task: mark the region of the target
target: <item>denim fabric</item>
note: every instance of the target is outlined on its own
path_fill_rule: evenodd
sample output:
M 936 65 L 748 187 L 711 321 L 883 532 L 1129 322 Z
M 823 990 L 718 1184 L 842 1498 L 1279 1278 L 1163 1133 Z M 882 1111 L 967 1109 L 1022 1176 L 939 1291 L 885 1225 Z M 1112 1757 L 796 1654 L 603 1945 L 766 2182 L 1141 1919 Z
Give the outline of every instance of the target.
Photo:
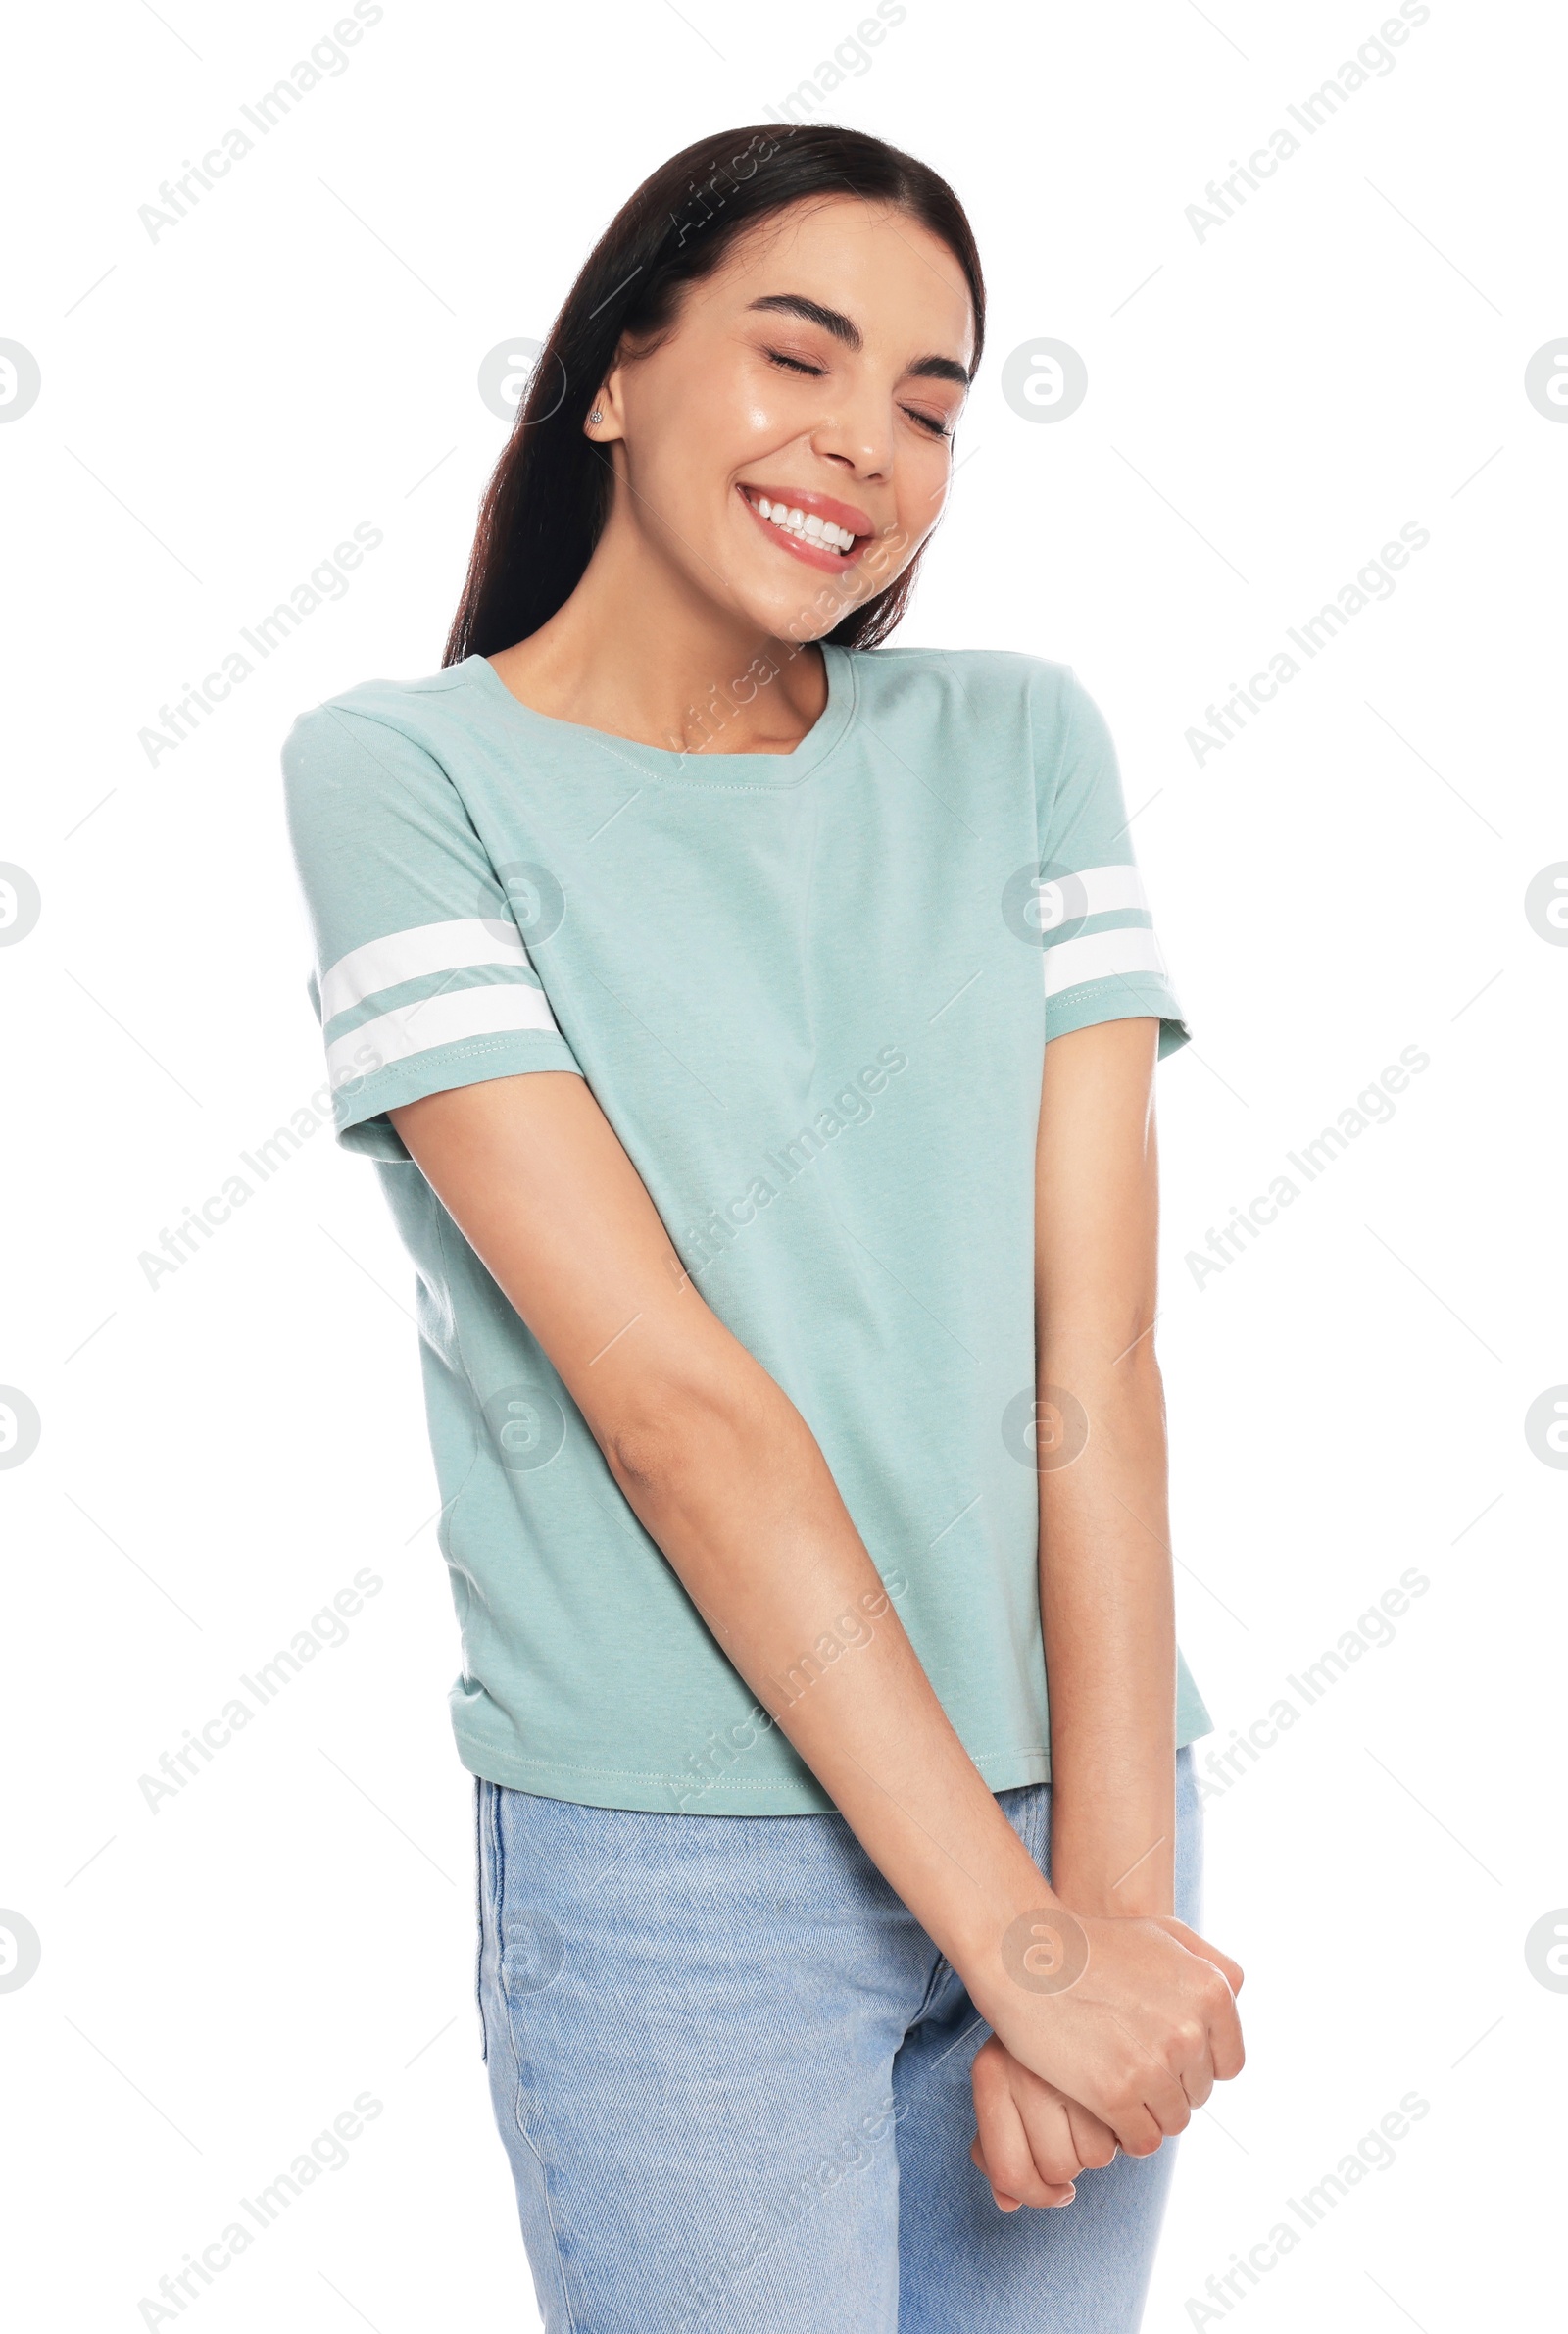
M 1128 2334 L 1139 2326 L 1175 2148 L 1081 2173 L 1068 2207 L 1001 2214 L 968 2153 L 974 2129 L 968 2068 L 986 2033 L 958 1980 L 837 1814 L 724 1816 L 617 1811 L 534 1796 L 476 1778 L 479 2011 L 493 2105 L 510 2157 L 545 2334 Z M 1177 1912 L 1196 1926 L 1200 1912 L 1201 1823 L 1190 1748 L 1178 1753 Z M 1049 1869 L 1050 1784 L 1002 1791 L 998 1801 L 1043 1869 Z

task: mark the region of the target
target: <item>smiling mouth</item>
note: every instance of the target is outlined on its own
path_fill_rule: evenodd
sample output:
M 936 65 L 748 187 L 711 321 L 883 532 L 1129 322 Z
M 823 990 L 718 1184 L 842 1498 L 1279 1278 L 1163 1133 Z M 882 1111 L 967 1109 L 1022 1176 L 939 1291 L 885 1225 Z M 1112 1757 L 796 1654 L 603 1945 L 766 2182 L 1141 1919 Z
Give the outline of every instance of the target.
M 842 571 L 853 566 L 874 533 L 863 513 L 825 497 L 807 492 L 792 496 L 786 488 L 770 494 L 762 488 L 742 484 L 737 489 L 756 519 L 775 536 L 781 549 L 830 571 Z M 848 521 L 863 521 L 858 527 Z

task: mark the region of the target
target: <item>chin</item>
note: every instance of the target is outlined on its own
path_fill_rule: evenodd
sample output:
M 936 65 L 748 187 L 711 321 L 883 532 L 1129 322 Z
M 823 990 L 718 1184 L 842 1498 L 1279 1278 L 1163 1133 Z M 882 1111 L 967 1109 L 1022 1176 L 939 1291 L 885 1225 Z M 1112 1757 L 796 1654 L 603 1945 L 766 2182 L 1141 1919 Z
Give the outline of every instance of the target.
M 793 596 L 780 600 L 761 593 L 736 595 L 733 604 L 737 613 L 760 632 L 771 638 L 804 645 L 818 638 L 838 621 L 842 611 L 829 615 L 811 605 L 811 600 Z

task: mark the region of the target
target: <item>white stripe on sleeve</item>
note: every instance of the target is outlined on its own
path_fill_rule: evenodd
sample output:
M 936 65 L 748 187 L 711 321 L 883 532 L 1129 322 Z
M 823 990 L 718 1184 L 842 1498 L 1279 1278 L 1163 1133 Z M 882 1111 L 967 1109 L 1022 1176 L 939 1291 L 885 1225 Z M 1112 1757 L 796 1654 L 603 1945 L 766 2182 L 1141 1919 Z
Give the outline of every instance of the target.
M 1049 932 L 1066 922 L 1093 916 L 1129 910 L 1147 911 L 1149 906 L 1138 868 L 1132 865 L 1095 868 L 1037 880 L 1036 890 L 1040 930 Z
M 527 1030 L 559 1031 L 543 991 L 529 983 L 502 983 L 445 991 L 375 1018 L 355 1027 L 325 1049 L 330 1083 L 334 1092 L 346 1080 L 447 1044 L 473 1037 Z
M 1153 930 L 1143 926 L 1104 930 L 1068 939 L 1045 950 L 1043 960 L 1045 993 L 1049 998 L 1089 981 L 1147 972 L 1167 978 L 1167 968 Z
M 529 959 L 515 927 L 502 921 L 474 918 L 434 922 L 375 939 L 346 954 L 324 973 L 321 983 L 322 1025 L 373 993 L 423 975 L 482 965 L 525 966 Z

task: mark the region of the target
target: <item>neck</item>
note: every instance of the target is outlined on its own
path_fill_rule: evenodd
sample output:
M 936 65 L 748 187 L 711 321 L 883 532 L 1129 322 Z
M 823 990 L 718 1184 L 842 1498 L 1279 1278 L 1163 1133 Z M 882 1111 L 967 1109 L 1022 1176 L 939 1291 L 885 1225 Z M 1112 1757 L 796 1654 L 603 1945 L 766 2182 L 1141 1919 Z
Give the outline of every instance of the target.
M 645 535 L 612 519 L 579 584 L 560 611 L 539 630 L 489 660 L 518 700 L 537 712 L 677 753 L 789 753 L 821 716 L 827 700 L 826 662 L 814 645 L 772 636 L 695 592 L 685 576 L 662 561 Z

